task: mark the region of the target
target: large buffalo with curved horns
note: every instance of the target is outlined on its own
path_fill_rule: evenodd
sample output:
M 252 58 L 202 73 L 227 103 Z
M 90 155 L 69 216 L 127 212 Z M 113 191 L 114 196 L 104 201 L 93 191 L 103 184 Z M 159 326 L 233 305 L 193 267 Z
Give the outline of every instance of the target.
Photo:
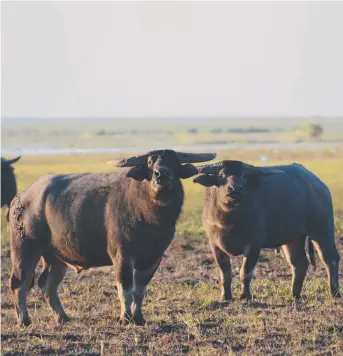
M 13 170 L 12 164 L 16 163 L 22 156 L 19 156 L 11 160 L 7 160 L 1 157 L 1 207 L 7 206 L 9 208 L 11 202 L 14 197 L 17 193 L 17 189 L 16 180 Z M 8 212 L 7 214 L 7 221 L 8 219 Z
M 244 255 L 240 272 L 241 288 L 241 299 L 251 299 L 250 285 L 255 265 L 258 260 L 261 248 L 277 248 L 281 245 L 292 270 L 292 293 L 295 298 L 299 298 L 309 263 L 305 251 L 306 240 L 309 245 L 310 262 L 315 266 L 313 243 L 327 269 L 331 295 L 339 297 L 338 269 L 339 257 L 335 244 L 333 209 L 330 191 L 320 179 L 301 165 L 297 164 L 269 167 L 257 167 L 238 161 L 227 160 L 219 163 L 199 166 L 198 171 L 201 175 L 194 179 L 195 182 L 207 187 L 205 193 L 205 205 L 203 215 L 203 223 L 216 262 L 220 270 L 221 296 L 222 301 L 231 299 L 231 267 L 230 256 Z
M 114 265 L 119 298 L 121 303 L 120 322 L 125 323 L 132 321 L 140 326 L 145 323 L 141 309 L 146 288 L 159 265 L 164 252 L 173 239 L 176 223 L 181 212 L 184 196 L 181 180 L 197 174 L 197 169 L 190 163 L 207 161 L 214 158 L 215 154 L 196 154 L 176 152 L 171 150 L 156 150 L 140 156 L 108 162 L 115 167 L 130 167 L 116 172 L 95 174 L 44 175 L 13 200 L 10 211 L 11 253 L 13 267 L 10 279 L 10 289 L 13 295 L 14 303 L 20 325 L 30 324 L 26 303 L 26 294 L 32 284 L 35 267 L 41 255 L 45 261 L 43 270 L 38 283 L 59 324 L 68 320 L 58 296 L 58 286 L 65 274 L 68 266 L 79 272 L 86 268 L 110 265 Z

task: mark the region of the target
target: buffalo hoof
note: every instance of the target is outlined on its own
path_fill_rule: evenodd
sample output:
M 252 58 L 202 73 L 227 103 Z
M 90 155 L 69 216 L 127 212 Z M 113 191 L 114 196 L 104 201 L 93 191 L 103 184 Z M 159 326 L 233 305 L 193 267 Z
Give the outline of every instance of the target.
M 135 324 L 135 325 L 139 326 L 143 326 L 147 323 L 146 322 L 144 318 L 143 315 L 134 315 L 133 319 Z
M 220 308 L 224 308 L 228 307 L 231 303 L 231 300 L 220 300 L 218 304 L 219 309 Z
M 252 300 L 252 295 L 250 294 L 241 294 L 239 298 L 240 300 L 244 300 L 248 301 Z
M 232 299 L 232 295 L 223 295 L 225 296 L 221 296 L 219 301 L 222 303 L 225 303 L 223 302 L 227 303 L 231 302 L 233 298 Z
M 57 317 L 56 321 L 58 325 L 62 325 L 66 323 L 70 322 L 70 318 L 65 314 L 63 315 L 61 315 Z
M 29 316 L 25 316 L 25 317 L 18 321 L 18 325 L 21 327 L 25 327 L 31 325 L 32 322 Z

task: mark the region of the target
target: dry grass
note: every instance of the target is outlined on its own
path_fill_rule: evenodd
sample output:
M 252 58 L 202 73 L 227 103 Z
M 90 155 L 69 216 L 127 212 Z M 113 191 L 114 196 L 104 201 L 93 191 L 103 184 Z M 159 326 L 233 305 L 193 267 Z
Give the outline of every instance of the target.
M 144 310 L 149 325 L 143 327 L 129 326 L 125 327 L 118 325 L 119 306 L 111 268 L 91 269 L 78 275 L 70 271 L 61 287 L 61 298 L 72 321 L 62 327 L 55 325 L 49 309 L 42 298 L 38 287 L 34 287 L 29 296 L 29 309 L 34 323 L 24 330 L 17 327 L 7 284 L 10 271 L 9 257 L 2 257 L 2 355 L 100 355 L 102 350 L 104 355 L 175 355 L 179 354 L 204 355 L 236 354 L 255 355 L 261 354 L 282 355 L 343 355 L 343 301 L 329 298 L 324 268 L 320 265 L 317 272 L 309 271 L 304 287 L 302 301 L 296 304 L 290 297 L 290 271 L 284 259 L 270 251 L 264 251 L 256 270 L 255 279 L 252 283 L 253 301 L 243 302 L 236 300 L 229 304 L 217 302 L 219 295 L 217 271 L 207 245 L 198 241 L 189 242 L 178 238 L 167 251 L 164 259 L 149 288 Z M 233 293 L 237 298 L 239 285 L 237 274 L 241 258 L 233 258 L 234 282 Z M 339 241 L 341 255 L 343 251 L 343 237 Z
M 325 269 L 317 258 L 318 269 L 315 273 L 310 268 L 304 287 L 302 300 L 297 304 L 290 297 L 290 270 L 283 258 L 272 251 L 264 250 L 256 269 L 255 278 L 252 283 L 253 301 L 244 303 L 236 299 L 231 304 L 219 303 L 218 272 L 215 266 L 206 241 L 202 237 L 200 218 L 203 191 L 188 180 L 185 185 L 187 199 L 182 219 L 178 227 L 178 235 L 167 251 L 160 267 L 148 289 L 144 310 L 148 325 L 141 327 L 131 326 L 123 327 L 118 324 L 119 308 L 112 268 L 91 269 L 78 274 L 70 271 L 61 285 L 60 292 L 61 299 L 72 321 L 64 326 L 56 326 L 37 286 L 29 293 L 28 306 L 33 322 L 32 326 L 22 329 L 17 328 L 11 297 L 7 286 L 11 267 L 6 226 L 2 225 L 1 324 L 2 355 L 177 355 L 181 354 L 198 355 L 343 355 L 343 300 L 333 300 L 328 294 Z M 343 163 L 337 152 L 294 152 L 288 155 L 277 152 L 267 152 L 271 163 L 298 161 L 316 172 L 329 186 L 334 196 L 336 223 L 336 239 L 339 252 L 343 257 Z M 105 171 L 107 167 L 103 163 L 108 157 L 99 156 L 79 157 L 62 157 L 24 158 L 16 170 L 21 190 L 39 176 L 47 172 Z M 266 152 L 231 152 L 229 156 L 257 163 L 256 157 Z M 239 293 L 238 270 L 241 258 L 233 258 L 234 283 L 233 292 L 236 298 Z M 340 280 L 343 276 L 342 263 L 340 267 Z M 226 155 L 220 152 L 219 159 Z

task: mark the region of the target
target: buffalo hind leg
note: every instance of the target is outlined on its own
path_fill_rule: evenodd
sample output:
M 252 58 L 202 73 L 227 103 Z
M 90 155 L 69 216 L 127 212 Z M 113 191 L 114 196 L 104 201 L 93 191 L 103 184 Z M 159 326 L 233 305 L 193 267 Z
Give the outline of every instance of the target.
M 120 256 L 113 261 L 115 268 L 118 294 L 121 306 L 120 320 L 119 322 L 124 325 L 128 324 L 133 320 L 133 316 L 131 311 L 131 307 L 133 300 L 133 270 L 132 261 L 130 257 L 124 258 Z
M 318 253 L 320 258 L 324 264 L 326 268 L 328 277 L 328 282 L 330 290 L 331 295 L 336 298 L 340 297 L 338 277 L 338 272 L 339 262 L 340 258 L 333 239 L 332 238 L 332 243 L 317 239 L 319 240 L 312 240 L 312 241 Z
M 58 295 L 58 289 L 59 285 L 62 281 L 66 273 L 67 267 L 66 265 L 56 260 L 49 265 L 45 261 L 43 265 L 43 270 L 41 275 L 38 281 L 38 284 L 41 289 L 43 293 L 44 298 L 49 305 L 52 310 L 55 320 L 57 324 L 62 324 L 67 322 L 70 320 L 64 310 Z
M 254 269 L 259 257 L 260 251 L 260 249 L 248 248 L 248 250 L 244 255 L 242 265 L 240 271 L 241 290 L 240 299 L 243 300 L 241 299 L 251 300 L 252 298 L 250 290 L 250 284 L 253 277 L 253 275 Z
M 133 316 L 133 319 L 136 325 L 145 325 L 145 320 L 142 313 L 142 305 L 145 295 L 147 287 L 152 278 L 160 263 L 161 259 L 154 264 L 154 265 L 147 267 L 143 269 L 138 267 L 135 268 L 134 273 L 134 290 L 132 307 L 131 308 Z
M 303 284 L 307 271 L 309 263 L 306 255 L 305 248 L 305 241 L 306 237 L 302 237 L 301 239 L 291 242 L 282 246 L 285 257 L 292 270 L 292 296 L 299 300 Z
M 27 293 L 29 290 L 34 276 L 35 268 L 40 257 L 38 250 L 30 240 L 26 240 L 19 248 L 11 250 L 12 266 L 12 271 L 9 283 L 9 287 L 12 294 L 15 309 L 19 326 L 27 326 L 31 324 L 31 320 L 28 313 L 27 306 Z
M 220 280 L 220 287 L 221 293 L 220 298 L 220 302 L 232 300 L 231 286 L 232 278 L 232 271 L 230 257 L 218 247 L 211 244 L 212 253 L 217 264 L 219 268 Z

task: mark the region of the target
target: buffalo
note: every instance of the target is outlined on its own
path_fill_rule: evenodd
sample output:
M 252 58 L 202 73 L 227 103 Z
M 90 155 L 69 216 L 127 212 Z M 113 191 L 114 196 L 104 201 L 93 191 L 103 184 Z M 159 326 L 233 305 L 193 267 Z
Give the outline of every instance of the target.
M 46 175 L 40 178 L 14 199 L 10 209 L 11 257 L 13 266 L 9 284 L 12 294 L 19 325 L 27 325 L 31 323 L 26 304 L 26 294 L 32 285 L 36 264 L 41 257 L 44 261 L 44 269 L 37 283 L 51 308 L 57 323 L 63 323 L 69 320 L 63 308 L 58 295 L 58 286 L 63 279 L 68 266 L 78 272 L 88 268 L 114 265 L 118 294 L 121 305 L 120 322 L 124 324 L 132 321 L 138 325 L 144 325 L 145 321 L 142 312 L 142 304 L 147 286 L 159 265 L 164 252 L 172 241 L 175 231 L 175 226 L 181 212 L 184 196 L 181 180 L 197 174 L 197 169 L 191 163 L 208 161 L 214 158 L 215 154 L 197 154 L 176 152 L 172 150 L 155 150 L 146 154 L 116 161 L 108 162 L 115 167 L 130 167 L 115 172 L 94 174 L 87 173 L 79 174 Z
M 205 187 L 205 204 L 203 214 L 203 223 L 215 261 L 220 270 L 221 301 L 231 300 L 231 267 L 230 256 L 244 255 L 240 272 L 241 290 L 240 299 L 251 299 L 250 284 L 255 266 L 262 248 L 271 248 L 276 249 L 282 246 L 283 252 L 292 270 L 292 294 L 295 299 L 299 298 L 309 263 L 306 254 L 306 241 L 308 242 L 310 262 L 314 263 L 314 245 L 327 270 L 331 296 L 339 297 L 338 267 L 339 257 L 335 244 L 333 206 L 329 189 L 318 177 L 301 165 L 295 163 L 288 165 L 269 167 L 257 167 L 238 161 L 227 160 L 214 164 L 209 164 L 197 167 L 200 175 L 193 180 Z
M 13 170 L 12 164 L 16 163 L 22 156 L 19 156 L 11 160 L 7 160 L 1 157 L 1 207 L 7 206 L 8 210 L 12 200 L 17 193 L 17 189 L 16 180 Z M 7 211 L 7 222 L 9 216 Z

